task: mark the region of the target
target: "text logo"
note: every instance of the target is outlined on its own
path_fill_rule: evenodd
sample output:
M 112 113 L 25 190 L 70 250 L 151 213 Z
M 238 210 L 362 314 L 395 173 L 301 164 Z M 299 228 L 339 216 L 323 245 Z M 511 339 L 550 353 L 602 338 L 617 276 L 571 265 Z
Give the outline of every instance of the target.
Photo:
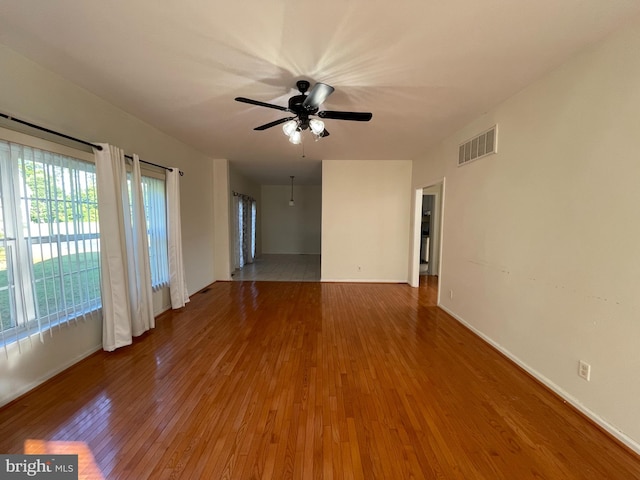
M 34 479 L 63 480 L 78 480 L 78 455 L 0 455 L 0 480 Z

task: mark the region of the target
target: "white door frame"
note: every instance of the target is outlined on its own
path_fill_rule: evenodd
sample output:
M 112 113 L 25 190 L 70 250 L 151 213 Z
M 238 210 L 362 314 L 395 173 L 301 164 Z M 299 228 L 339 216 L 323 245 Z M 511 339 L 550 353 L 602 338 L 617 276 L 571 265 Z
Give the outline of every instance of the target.
M 440 203 L 440 207 L 439 248 L 437 253 L 438 257 L 438 270 L 437 275 L 441 278 L 442 260 L 442 251 L 443 243 L 445 194 L 446 178 L 444 177 L 439 181 L 415 189 L 413 193 L 414 197 L 413 208 L 414 217 L 413 218 L 411 240 L 412 240 L 409 271 L 410 275 L 410 286 L 415 287 L 419 287 L 419 276 L 421 233 L 422 209 L 422 199 L 424 189 L 441 184 L 442 188 Z M 438 288 L 438 305 L 440 298 L 440 288 Z

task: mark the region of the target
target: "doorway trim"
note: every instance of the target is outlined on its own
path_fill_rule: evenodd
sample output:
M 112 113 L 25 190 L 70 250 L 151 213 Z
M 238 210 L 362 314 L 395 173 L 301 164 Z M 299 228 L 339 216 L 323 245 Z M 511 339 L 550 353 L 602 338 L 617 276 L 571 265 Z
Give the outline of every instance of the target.
M 411 233 L 411 245 L 410 266 L 409 270 L 410 276 L 409 282 L 410 286 L 418 288 L 419 284 L 419 277 L 421 233 L 422 209 L 423 193 L 424 189 L 439 185 L 442 185 L 439 216 L 440 222 L 438 237 L 439 248 L 437 253 L 438 257 L 438 268 L 437 275 L 441 278 L 442 264 L 442 255 L 443 241 L 445 202 L 446 176 L 441 179 L 430 184 L 415 189 L 413 193 L 414 198 L 413 207 L 413 219 Z M 437 303 L 440 304 L 440 286 L 438 286 L 438 296 Z

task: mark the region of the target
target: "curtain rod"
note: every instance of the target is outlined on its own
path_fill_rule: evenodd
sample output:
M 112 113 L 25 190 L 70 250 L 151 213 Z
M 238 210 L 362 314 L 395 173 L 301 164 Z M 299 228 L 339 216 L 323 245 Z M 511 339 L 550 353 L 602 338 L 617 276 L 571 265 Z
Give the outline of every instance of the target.
M 0 116 L 14 122 L 22 124 L 35 129 L 77 142 L 101 151 L 103 149 L 100 145 L 96 145 L 91 143 L 65 134 L 40 126 L 17 118 L 0 112 Z M 170 171 L 173 171 L 173 168 L 160 165 L 140 159 L 140 162 Z M 133 157 L 129 155 L 124 156 L 132 161 Z M 185 173 L 179 170 L 180 177 Z
M 255 201 L 255 200 L 252 196 L 244 194 L 234 191 L 232 191 L 233 196 L 236 196 L 245 197 L 251 200 Z

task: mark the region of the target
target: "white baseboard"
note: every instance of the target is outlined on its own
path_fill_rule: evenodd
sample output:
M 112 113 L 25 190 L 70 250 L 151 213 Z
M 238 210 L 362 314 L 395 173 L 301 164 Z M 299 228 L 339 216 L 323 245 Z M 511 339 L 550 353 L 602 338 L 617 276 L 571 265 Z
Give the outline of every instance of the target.
M 103 347 L 100 344 L 93 347 L 77 356 L 58 366 L 33 382 L 25 385 L 8 395 L 0 399 L 0 408 L 30 391 L 70 367 L 98 351 Z
M 355 279 L 343 279 L 345 278 L 337 279 L 328 279 L 322 278 L 320 281 L 323 283 L 372 283 L 395 284 L 407 284 L 407 279 L 396 279 L 398 280 L 390 279 L 361 279 L 363 278 Z
M 439 305 L 437 306 L 443 310 L 509 359 L 563 399 L 572 406 L 619 441 L 638 454 L 640 454 L 640 444 L 579 402 L 576 398 L 569 394 L 556 384 L 521 360 L 482 332 L 477 329 L 462 318 L 444 306 Z

